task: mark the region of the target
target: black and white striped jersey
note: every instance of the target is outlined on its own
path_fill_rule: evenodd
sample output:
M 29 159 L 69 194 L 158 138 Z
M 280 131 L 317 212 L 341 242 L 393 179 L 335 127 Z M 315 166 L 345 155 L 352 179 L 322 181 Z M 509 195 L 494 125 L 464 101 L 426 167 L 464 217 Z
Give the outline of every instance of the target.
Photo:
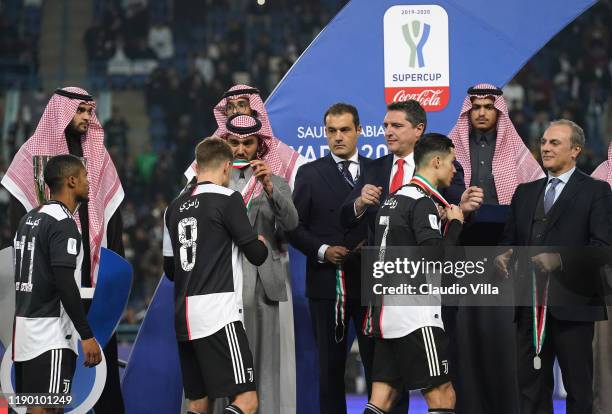
M 16 305 L 13 344 L 13 357 L 15 361 L 29 360 L 51 349 L 68 348 L 77 353 L 78 334 L 71 320 L 61 302 L 53 267 L 61 267 L 74 269 L 74 276 L 78 287 L 81 283 L 81 268 L 83 257 L 81 246 L 81 236 L 71 213 L 61 202 L 51 201 L 31 211 L 22 218 L 14 239 L 14 260 Z
M 384 260 L 384 253 L 387 246 L 418 246 L 431 239 L 442 239 L 441 222 L 434 200 L 420 187 L 411 184 L 402 186 L 396 193 L 390 195 L 381 206 L 377 214 L 375 232 L 376 246 L 380 246 L 380 260 Z M 383 297 L 383 305 L 373 309 L 369 334 L 384 338 L 397 338 L 405 336 L 418 329 L 427 326 L 435 326 L 443 328 L 440 306 L 424 306 L 416 295 L 414 299 L 415 306 L 408 306 L 390 305 L 395 298 Z
M 250 224 L 244 202 L 240 193 L 212 183 L 203 182 L 183 193 L 170 204 L 164 216 L 164 230 L 163 251 L 164 257 L 174 257 L 175 307 L 175 327 L 178 341 L 185 341 L 206 337 L 213 334 L 231 322 L 243 320 L 242 309 L 242 254 L 240 247 L 256 240 L 257 236 Z

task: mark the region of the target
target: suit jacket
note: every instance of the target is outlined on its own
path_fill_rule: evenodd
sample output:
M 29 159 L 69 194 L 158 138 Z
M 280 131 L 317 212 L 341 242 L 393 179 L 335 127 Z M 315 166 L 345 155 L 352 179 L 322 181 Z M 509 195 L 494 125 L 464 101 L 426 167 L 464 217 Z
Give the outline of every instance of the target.
M 282 247 L 285 239 L 284 232 L 292 230 L 298 225 L 298 213 L 292 201 L 290 187 L 282 177 L 272 174 L 270 178 L 273 184 L 273 190 L 271 199 L 264 192 L 252 201 L 248 214 L 249 219 L 256 233 L 264 236 L 268 245 L 269 253 L 265 262 L 258 267 L 258 274 L 263 286 L 266 296 L 273 301 L 287 301 L 286 279 L 289 277 L 286 266 L 281 260 L 281 252 L 287 250 Z
M 367 229 L 369 244 L 373 244 L 373 240 L 376 216 L 378 212 L 378 206 L 369 206 L 363 216 L 356 218 L 354 210 L 354 202 L 361 194 L 361 190 L 365 184 L 370 184 L 382 187 L 381 203 L 387 198 L 391 176 L 394 155 L 391 153 L 371 162 L 366 171 L 360 184 L 355 186 L 353 190 L 343 205 L 341 214 L 342 224 L 345 228 L 351 228 L 364 220 L 367 224 Z M 459 204 L 461 196 L 465 190 L 464 176 L 463 167 L 455 160 L 456 173 L 449 187 L 441 190 L 440 192 L 450 204 Z
M 293 198 L 299 215 L 299 226 L 289 234 L 289 241 L 307 257 L 306 286 L 306 295 L 311 298 L 334 299 L 336 294 L 336 266 L 328 262 L 320 263 L 318 259 L 318 250 L 323 244 L 344 246 L 352 250 L 364 239 L 365 229 L 358 227 L 346 231 L 342 226 L 340 220 L 340 208 L 351 190 L 330 154 L 300 167 L 296 176 Z M 351 257 L 344 262 L 343 269 L 345 273 L 346 290 L 348 298 L 360 298 L 360 256 L 352 253 Z M 355 186 L 359 186 L 372 161 L 359 155 L 360 175 Z
M 610 246 L 612 242 L 612 194 L 609 184 L 592 178 L 576 169 L 545 218 L 545 225 L 541 234 L 536 234 L 537 241 L 532 240 L 532 232 L 537 206 L 543 196 L 548 177 L 536 181 L 519 185 L 514 194 L 501 243 L 505 245 L 524 246 L 535 245 L 546 246 L 543 251 L 560 252 L 562 260 L 562 270 L 554 272 L 550 280 L 549 294 L 551 302 L 550 311 L 556 319 L 574 321 L 592 321 L 606 319 L 606 312 L 602 295 L 602 279 L 598 268 L 608 259 L 593 254 L 596 249 L 576 249 L 587 246 Z M 526 256 L 517 274 L 517 278 L 524 277 Z M 570 306 L 559 306 L 552 303 L 572 304 Z M 531 286 L 527 280 L 527 286 Z

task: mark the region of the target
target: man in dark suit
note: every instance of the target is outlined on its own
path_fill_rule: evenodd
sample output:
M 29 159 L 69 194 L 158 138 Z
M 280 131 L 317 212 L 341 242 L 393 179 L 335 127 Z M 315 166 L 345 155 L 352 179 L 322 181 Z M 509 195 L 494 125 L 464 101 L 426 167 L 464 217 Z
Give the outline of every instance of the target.
M 415 99 L 402 102 L 394 102 L 388 105 L 387 112 L 383 122 L 389 154 L 373 161 L 366 171 L 360 185 L 355 186 L 342 208 L 342 223 L 345 228 L 350 228 L 364 221 L 368 224 L 370 239 L 373 240 L 375 219 L 378 211 L 378 207 L 386 198 L 388 194 L 393 192 L 411 180 L 415 169 L 413 152 L 416 142 L 423 134 L 427 125 L 426 113 L 420 104 Z M 442 194 L 449 203 L 459 204 L 464 214 L 475 210 L 483 203 L 483 190 L 475 186 L 465 188 L 463 174 L 463 168 L 459 163 L 455 162 L 456 173 L 450 187 L 443 190 Z
M 299 227 L 288 235 L 291 243 L 307 257 L 306 290 L 319 357 L 320 385 L 320 414 L 346 414 L 345 386 L 344 377 L 347 352 L 351 344 L 347 343 L 348 323 L 352 319 L 356 331 L 361 355 L 369 385 L 370 372 L 373 355 L 371 338 L 365 337 L 360 331 L 366 309 L 360 304 L 360 256 L 354 251 L 364 239 L 365 229 L 358 227 L 347 232 L 343 229 L 340 222 L 340 207 L 352 189 L 361 183 L 363 173 L 372 160 L 358 155 L 356 146 L 361 130 L 358 113 L 353 105 L 338 103 L 331 106 L 324 116 L 327 139 L 331 154 L 300 167 L 296 176 L 293 199 L 299 215 Z
M 426 112 L 416 100 L 409 100 L 404 102 L 395 102 L 388 105 L 386 115 L 383 122 L 389 154 L 375 160 L 369 164 L 363 173 L 363 177 L 354 187 L 342 206 L 341 219 L 345 231 L 363 231 L 361 238 L 367 238 L 371 246 L 374 242 L 375 220 L 379 206 L 389 194 L 411 181 L 415 169 L 413 149 L 417 141 L 423 134 L 427 125 L 427 119 Z M 483 200 L 483 194 L 481 189 L 477 187 L 470 187 L 466 190 L 463 179 L 463 169 L 459 163 L 455 162 L 456 173 L 450 186 L 442 191 L 443 196 L 451 203 L 459 204 L 465 214 L 475 210 L 480 206 Z M 407 413 L 408 400 L 407 395 L 394 408 L 393 413 Z M 453 331 L 451 326 L 449 334 L 452 342 Z
M 515 316 L 517 331 L 517 367 L 520 392 L 520 410 L 521 414 L 552 413 L 553 369 L 554 358 L 558 359 L 567 393 L 567 414 L 591 413 L 593 401 L 592 387 L 593 373 L 593 356 L 591 344 L 594 331 L 594 321 L 607 319 L 597 264 L 592 260 L 582 260 L 580 256 L 592 256 L 592 250 L 585 246 L 610 246 L 612 225 L 612 193 L 607 183 L 591 178 L 576 168 L 576 160 L 585 144 L 584 133 L 579 126 L 567 119 L 551 123 L 541 140 L 540 147 L 544 167 L 547 171 L 547 177 L 534 182 L 519 185 L 514 194 L 502 241 L 503 245 L 536 246 L 561 246 L 553 249 L 544 247 L 539 254 L 528 254 L 529 260 L 518 261 L 519 269 L 528 269 L 526 284 L 516 290 L 517 304 L 533 303 L 529 300 L 535 293 L 537 313 L 532 307 L 517 306 Z M 513 249 L 496 258 L 496 265 L 507 274 Z M 524 272 L 515 272 L 519 281 Z M 546 311 L 544 300 L 551 301 Z M 542 295 L 548 285 L 548 295 Z M 534 322 L 538 328 L 534 335 Z

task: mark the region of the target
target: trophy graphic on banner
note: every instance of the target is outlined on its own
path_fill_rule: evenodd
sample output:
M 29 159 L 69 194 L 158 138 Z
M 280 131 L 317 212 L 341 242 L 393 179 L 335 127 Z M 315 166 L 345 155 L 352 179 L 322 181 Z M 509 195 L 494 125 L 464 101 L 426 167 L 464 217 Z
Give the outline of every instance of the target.
M 418 20 L 415 20 L 402 26 L 402 30 L 404 37 L 404 39 L 410 50 L 409 66 L 413 68 L 415 67 L 418 59 L 418 67 L 421 68 L 425 66 L 423 53 L 423 49 L 429 37 L 431 26 Z M 418 43 L 416 41 L 419 37 L 420 36 Z M 421 26 L 423 30 L 421 35 Z
M 53 156 L 51 155 L 34 155 L 33 158 L 33 172 L 35 189 L 39 205 L 40 205 L 46 202 L 50 199 L 50 191 L 44 180 L 44 170 L 48 162 Z M 83 163 L 86 168 L 87 165 L 86 159 L 82 157 L 78 157 Z

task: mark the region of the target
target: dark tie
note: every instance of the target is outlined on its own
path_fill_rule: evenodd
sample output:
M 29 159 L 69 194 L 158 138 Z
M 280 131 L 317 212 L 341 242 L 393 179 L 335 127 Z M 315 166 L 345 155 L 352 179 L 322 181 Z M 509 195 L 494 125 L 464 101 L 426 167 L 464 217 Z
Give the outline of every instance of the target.
M 544 202 L 544 209 L 546 215 L 552 207 L 554 203 L 556 194 L 556 187 L 561 181 L 560 179 L 556 178 L 552 178 L 549 182 L 549 188 L 547 192 L 545 193 Z
M 349 170 L 349 167 L 352 161 L 346 160 L 339 162 L 340 166 L 340 170 L 344 178 L 351 188 L 353 188 L 355 184 L 352 176 Z

